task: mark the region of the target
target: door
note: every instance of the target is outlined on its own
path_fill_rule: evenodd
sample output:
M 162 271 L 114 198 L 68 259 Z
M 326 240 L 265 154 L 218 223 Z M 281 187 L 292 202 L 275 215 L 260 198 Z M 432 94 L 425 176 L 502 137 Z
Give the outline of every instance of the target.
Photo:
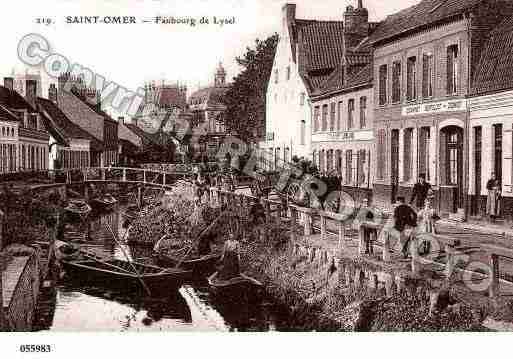
M 463 177 L 463 129 L 456 126 L 448 126 L 443 129 L 446 138 L 445 155 L 446 164 L 445 167 L 445 174 L 446 184 L 450 186 L 454 186 L 456 190 L 455 193 L 454 204 L 456 208 L 463 208 L 464 204 Z
M 473 202 L 473 206 L 472 211 L 473 215 L 479 215 L 481 206 L 481 196 L 482 166 L 482 128 L 483 127 L 479 126 L 474 128 L 474 164 L 475 174 L 474 178 L 475 198 Z
M 395 203 L 398 192 L 399 180 L 399 130 L 395 129 L 391 131 L 391 168 L 390 172 L 391 176 L 391 203 Z

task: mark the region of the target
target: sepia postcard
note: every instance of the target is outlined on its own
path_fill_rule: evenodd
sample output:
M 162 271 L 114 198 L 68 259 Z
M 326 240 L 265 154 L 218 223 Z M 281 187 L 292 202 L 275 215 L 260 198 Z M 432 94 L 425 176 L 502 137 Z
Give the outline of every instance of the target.
M 509 0 L 120 0 L 18 0 L 4 5 L 0 17 L 0 344 L 1 358 L 138 357 L 144 355 L 227 356 L 234 347 L 236 357 L 333 355 L 341 347 L 346 355 L 382 355 L 389 346 L 393 356 L 427 356 L 435 345 L 426 346 L 427 334 L 442 341 L 455 337 L 433 336 L 433 332 L 465 333 L 493 340 L 513 330 L 513 1 Z M 449 342 L 443 346 L 486 356 L 490 346 Z M 394 345 L 378 333 L 400 333 Z M 264 337 L 243 335 L 239 332 L 270 333 Z

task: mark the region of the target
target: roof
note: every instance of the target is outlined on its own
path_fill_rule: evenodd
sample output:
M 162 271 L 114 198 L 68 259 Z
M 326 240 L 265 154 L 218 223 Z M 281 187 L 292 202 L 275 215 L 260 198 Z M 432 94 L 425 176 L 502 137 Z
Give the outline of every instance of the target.
M 371 41 L 374 43 L 388 39 L 396 36 L 445 19 L 461 14 L 485 0 L 424 0 L 419 3 L 387 17 L 375 30 L 371 37 Z
M 0 104 L 4 104 L 8 109 L 25 110 L 32 112 L 37 112 L 32 105 L 30 105 L 18 92 L 9 89 L 3 86 L 0 86 Z
M 18 118 L 13 114 L 7 108 L 0 104 L 0 120 L 5 121 L 9 121 L 18 122 Z
M 298 35 L 298 60 L 300 72 L 305 81 L 312 91 L 324 82 L 341 61 L 344 54 L 344 40 L 343 42 L 344 27 L 342 21 L 327 21 L 303 20 L 297 19 L 296 23 Z
M 336 92 L 341 92 L 359 86 L 369 85 L 372 84 L 373 74 L 372 75 L 373 70 L 372 63 L 368 63 L 365 67 L 351 76 L 344 82 L 344 66 L 340 65 L 337 68 L 322 85 L 322 86 L 313 93 L 313 97 L 325 95 Z
M 62 137 L 66 140 L 73 139 L 83 139 L 91 141 L 90 144 L 91 148 L 96 149 L 104 148 L 102 142 L 85 130 L 70 120 L 59 108 L 55 103 L 47 99 L 41 98 L 37 98 L 37 102 L 41 109 L 47 129 L 52 135 Z
M 511 49 L 513 46 L 513 17 L 509 17 L 500 24 L 490 33 L 478 64 L 471 91 L 472 94 L 480 94 L 513 88 L 513 53 Z
M 185 100 L 185 96 L 181 92 L 179 88 L 175 86 L 164 86 L 159 89 L 159 105 L 169 107 L 178 107 L 182 108 L 186 105 Z
M 225 85 L 223 86 L 213 86 L 202 88 L 191 94 L 188 101 L 190 105 L 194 106 L 197 105 L 202 105 L 207 107 L 211 107 L 224 106 L 223 102 L 223 98 L 226 93 L 230 88 L 230 85 Z
M 134 123 L 125 123 L 125 126 L 138 136 L 144 141 L 146 142 L 155 143 L 155 140 L 151 134 L 146 132 Z

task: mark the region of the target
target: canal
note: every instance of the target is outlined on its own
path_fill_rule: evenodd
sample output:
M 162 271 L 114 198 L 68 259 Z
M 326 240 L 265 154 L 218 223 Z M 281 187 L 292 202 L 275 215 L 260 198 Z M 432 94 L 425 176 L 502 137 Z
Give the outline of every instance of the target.
M 182 287 L 167 299 L 144 299 L 133 293 L 124 293 L 105 287 L 94 287 L 76 283 L 63 275 L 57 282 L 56 290 L 52 291 L 52 307 L 40 330 L 59 331 L 282 331 L 295 330 L 291 326 L 287 311 L 268 298 L 254 304 L 231 306 L 217 302 L 210 296 L 206 282 L 202 280 Z M 120 244 L 123 248 L 116 244 L 107 228 L 107 224 L 118 230 L 119 239 L 125 236 L 121 214 L 124 209 L 120 207 L 109 213 L 98 215 L 93 215 L 89 221 L 89 238 L 85 240 L 85 231 L 66 231 L 67 239 L 80 241 L 87 249 L 103 256 L 125 260 L 129 259 L 152 264 L 151 249 Z

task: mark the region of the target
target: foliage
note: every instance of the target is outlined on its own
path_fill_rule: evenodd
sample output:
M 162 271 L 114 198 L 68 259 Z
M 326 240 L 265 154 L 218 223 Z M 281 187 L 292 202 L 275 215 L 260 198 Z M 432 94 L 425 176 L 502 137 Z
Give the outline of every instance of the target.
M 232 133 L 236 133 L 240 139 L 249 143 L 255 143 L 263 134 L 265 126 L 266 92 L 271 73 L 279 35 L 275 34 L 265 40 L 256 39 L 255 48 L 248 47 L 245 54 L 241 57 L 237 57 L 236 61 L 243 69 L 234 79 L 232 86 L 225 95 L 223 101 L 227 108 L 224 119 L 227 130 Z

